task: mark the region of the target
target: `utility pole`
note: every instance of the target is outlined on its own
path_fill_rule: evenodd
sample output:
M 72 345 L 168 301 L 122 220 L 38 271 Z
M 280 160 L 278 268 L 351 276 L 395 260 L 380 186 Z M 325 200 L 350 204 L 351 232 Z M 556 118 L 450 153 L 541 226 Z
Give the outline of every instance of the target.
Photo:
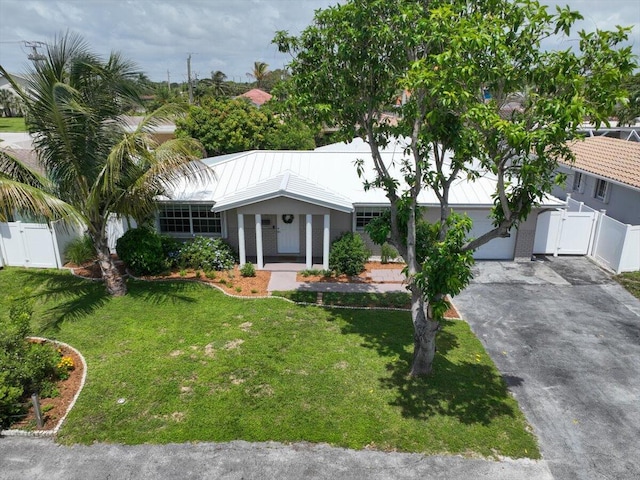
M 187 76 L 188 82 L 189 104 L 193 104 L 193 92 L 191 76 L 191 53 L 189 53 L 187 59 Z
M 171 90 L 170 76 L 170 72 L 168 69 L 167 71 L 167 83 L 168 91 L 170 94 Z
M 46 60 L 45 56 L 37 51 L 37 48 L 46 46 L 46 43 L 38 41 L 24 41 L 25 47 L 31 48 L 32 53 L 28 54 L 28 59 L 36 62 Z

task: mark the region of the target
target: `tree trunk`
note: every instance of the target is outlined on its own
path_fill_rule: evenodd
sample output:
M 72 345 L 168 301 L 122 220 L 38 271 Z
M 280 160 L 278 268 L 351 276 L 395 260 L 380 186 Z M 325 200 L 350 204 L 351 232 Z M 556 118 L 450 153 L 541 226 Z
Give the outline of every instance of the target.
M 115 265 L 109 251 L 108 245 L 105 239 L 101 239 L 95 242 L 96 252 L 97 250 L 98 261 L 106 288 L 109 294 L 113 296 L 124 296 L 127 292 L 126 284 L 122 276 Z
M 425 376 L 430 374 L 431 372 L 436 351 L 436 335 L 440 327 L 439 323 L 430 318 L 429 309 L 425 307 L 424 301 L 417 287 L 413 287 L 416 289 L 412 293 L 412 300 L 411 309 L 414 328 L 414 348 L 413 359 L 410 374 L 412 376 Z

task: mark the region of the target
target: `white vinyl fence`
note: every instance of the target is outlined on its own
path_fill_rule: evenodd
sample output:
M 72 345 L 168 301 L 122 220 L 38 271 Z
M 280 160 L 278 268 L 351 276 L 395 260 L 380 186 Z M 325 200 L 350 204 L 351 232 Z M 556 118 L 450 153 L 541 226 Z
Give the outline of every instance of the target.
M 574 255 L 589 255 L 598 262 L 617 273 L 640 270 L 640 225 L 636 226 L 623 224 L 607 216 L 604 211 L 597 211 L 585 205 L 581 202 L 577 202 L 568 196 L 566 209 L 561 209 L 541 213 L 538 218 L 533 254 Z
M 70 225 L 57 221 L 48 224 L 17 221 L 18 222 L 0 223 L 0 265 L 47 268 L 61 268 L 65 262 L 64 253 L 69 243 L 83 234 L 83 227 Z M 130 227 L 134 228 L 136 223 L 132 220 L 128 222 L 120 217 L 111 216 L 107 226 L 107 234 L 109 247 L 112 253 L 115 253 L 116 240 Z
M 66 246 L 77 234 L 77 230 L 60 223 L 44 224 L 38 223 L 19 222 L 0 223 L 0 250 L 5 264 L 11 266 L 35 267 L 40 268 L 60 268 L 63 263 L 63 253 Z

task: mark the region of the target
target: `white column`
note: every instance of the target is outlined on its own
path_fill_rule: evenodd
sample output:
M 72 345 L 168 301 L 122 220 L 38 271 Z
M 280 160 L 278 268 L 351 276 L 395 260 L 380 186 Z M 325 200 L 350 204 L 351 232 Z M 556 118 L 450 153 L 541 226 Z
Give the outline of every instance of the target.
M 262 236 L 262 231 L 261 214 L 255 214 L 256 236 L 256 244 L 257 258 L 257 262 L 256 269 L 264 269 L 263 247 Z
M 312 215 L 307 213 L 306 218 L 306 269 L 312 269 Z
M 328 271 L 329 267 L 329 260 L 330 238 L 330 215 L 325 213 L 324 217 L 323 240 L 323 269 Z
M 238 218 L 238 232 L 239 254 L 239 259 L 241 268 L 246 262 L 246 246 L 245 242 L 244 219 L 244 215 L 239 213 L 237 216 Z

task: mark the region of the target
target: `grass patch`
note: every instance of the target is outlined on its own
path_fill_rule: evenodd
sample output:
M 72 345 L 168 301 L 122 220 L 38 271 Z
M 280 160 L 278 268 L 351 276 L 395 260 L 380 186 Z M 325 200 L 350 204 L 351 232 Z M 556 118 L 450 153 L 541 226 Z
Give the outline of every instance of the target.
M 627 272 L 619 274 L 613 277 L 620 284 L 633 295 L 640 300 L 640 271 L 636 271 L 634 272 Z
M 89 363 L 87 384 L 58 437 L 64 443 L 118 442 L 127 444 L 233 440 L 294 442 L 298 441 L 321 442 L 354 449 L 371 448 L 411 452 L 539 458 L 539 451 L 514 398 L 508 393 L 505 383 L 465 321 L 448 321 L 440 334 L 434 374 L 426 379 L 407 378 L 412 348 L 412 327 L 408 312 L 331 309 L 296 305 L 274 299 L 246 300 L 230 298 L 209 287 L 189 282 L 128 282 L 129 294 L 122 298 L 107 297 L 101 284 L 82 280 L 60 271 L 6 268 L 0 272 L 0 310 L 8 303 L 8 297 L 29 296 L 36 300 L 34 318 L 41 318 L 48 336 L 70 343 L 81 351 Z
M 11 118 L 4 117 L 0 117 L 0 132 L 26 132 L 25 122 L 23 117 L 9 117 Z

